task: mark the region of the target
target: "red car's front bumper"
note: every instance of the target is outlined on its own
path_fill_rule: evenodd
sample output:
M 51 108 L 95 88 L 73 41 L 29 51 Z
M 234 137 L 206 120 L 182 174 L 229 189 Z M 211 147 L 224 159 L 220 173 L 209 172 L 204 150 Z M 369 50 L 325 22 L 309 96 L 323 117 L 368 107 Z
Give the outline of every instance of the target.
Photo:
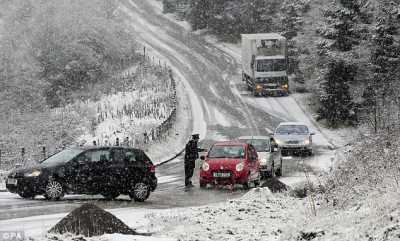
M 209 184 L 222 185 L 226 185 L 243 184 L 248 182 L 248 170 L 244 170 L 239 172 L 230 170 L 226 170 L 222 171 L 218 170 L 211 170 L 207 171 L 201 170 L 200 173 L 200 184 L 203 185 Z M 215 173 L 229 173 L 229 177 L 225 176 L 220 176 L 213 174 Z

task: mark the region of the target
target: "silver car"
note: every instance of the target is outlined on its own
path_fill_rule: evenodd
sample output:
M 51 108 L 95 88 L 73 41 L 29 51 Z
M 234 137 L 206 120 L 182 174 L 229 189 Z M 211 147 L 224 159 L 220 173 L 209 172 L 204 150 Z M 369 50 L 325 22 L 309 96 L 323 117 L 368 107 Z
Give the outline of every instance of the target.
M 255 147 L 257 153 L 260 160 L 260 172 L 261 178 L 265 178 L 274 174 L 280 177 L 281 171 L 281 163 L 277 154 L 277 150 L 271 146 L 271 137 L 267 136 L 242 136 L 238 138 L 239 141 L 251 144 Z
M 306 154 L 311 156 L 313 152 L 312 141 L 312 137 L 315 133 L 311 132 L 306 124 L 299 122 L 281 122 L 275 130 L 273 137 L 274 143 L 276 145 L 280 148 L 282 156 L 290 155 L 288 154 L 292 153 L 297 154 L 297 153 L 302 154 Z

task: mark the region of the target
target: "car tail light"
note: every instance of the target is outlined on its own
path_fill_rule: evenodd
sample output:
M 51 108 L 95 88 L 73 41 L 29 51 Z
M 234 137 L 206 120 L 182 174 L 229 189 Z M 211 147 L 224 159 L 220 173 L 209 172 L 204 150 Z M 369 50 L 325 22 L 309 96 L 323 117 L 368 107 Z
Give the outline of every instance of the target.
M 149 167 L 149 171 L 152 173 L 155 173 L 156 166 L 154 165 L 150 165 Z

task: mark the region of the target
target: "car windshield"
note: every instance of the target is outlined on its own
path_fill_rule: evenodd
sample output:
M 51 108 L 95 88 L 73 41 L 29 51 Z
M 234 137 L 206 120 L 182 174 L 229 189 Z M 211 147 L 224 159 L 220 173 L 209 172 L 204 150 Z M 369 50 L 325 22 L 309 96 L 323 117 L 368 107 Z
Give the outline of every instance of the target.
M 262 152 L 269 151 L 270 147 L 270 143 L 269 139 L 242 139 L 242 141 L 243 141 L 254 146 L 257 152 Z
M 308 134 L 308 130 L 307 126 L 301 125 L 282 125 L 278 127 L 276 131 L 277 134 L 298 134 L 300 135 L 304 134 Z
M 69 161 L 78 155 L 83 152 L 83 150 L 75 149 L 66 149 L 51 156 L 41 162 L 41 164 L 46 165 L 54 165 L 62 163 L 65 163 Z
M 257 60 L 257 72 L 264 72 L 281 71 L 285 71 L 286 69 L 286 61 L 283 59 L 264 59 L 262 60 Z
M 208 157 L 211 158 L 244 158 L 245 156 L 245 150 L 243 146 L 239 145 L 235 146 L 236 145 L 226 146 L 220 146 L 216 145 L 218 146 L 213 146 L 208 154 Z

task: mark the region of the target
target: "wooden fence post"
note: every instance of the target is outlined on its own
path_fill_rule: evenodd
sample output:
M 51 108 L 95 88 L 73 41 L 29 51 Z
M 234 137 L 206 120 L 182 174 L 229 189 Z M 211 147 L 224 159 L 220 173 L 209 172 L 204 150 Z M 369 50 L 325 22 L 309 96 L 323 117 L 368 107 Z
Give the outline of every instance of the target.
M 46 147 L 44 146 L 42 146 L 42 152 L 43 160 L 46 159 Z
M 25 149 L 23 146 L 21 149 L 21 159 L 22 163 L 25 163 Z

